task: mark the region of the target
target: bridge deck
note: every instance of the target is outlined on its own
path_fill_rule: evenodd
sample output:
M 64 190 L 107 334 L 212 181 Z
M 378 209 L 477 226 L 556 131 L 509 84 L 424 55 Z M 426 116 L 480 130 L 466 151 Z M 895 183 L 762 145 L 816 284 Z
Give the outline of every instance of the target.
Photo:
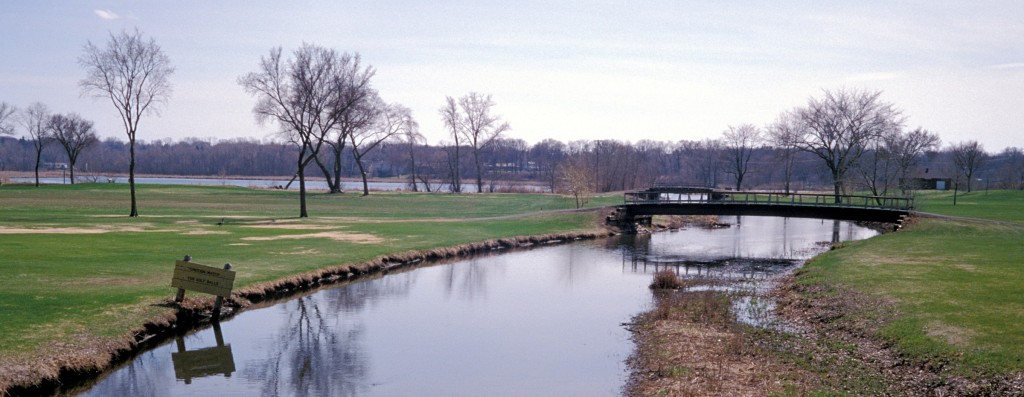
M 887 209 L 908 211 L 912 209 L 914 199 L 910 197 L 890 196 L 848 195 L 794 193 L 787 194 L 778 192 L 751 192 L 711 191 L 695 193 L 680 193 L 676 190 L 649 190 L 624 193 L 625 204 L 680 204 L 769 205 L 857 208 Z
M 913 197 L 820 194 L 814 193 L 788 194 L 776 192 L 742 192 L 710 190 L 702 191 L 695 190 L 654 188 L 643 191 L 625 193 L 624 205 L 620 207 L 618 222 L 630 222 L 653 215 L 748 215 L 797 217 L 868 221 L 897 223 L 913 209 Z

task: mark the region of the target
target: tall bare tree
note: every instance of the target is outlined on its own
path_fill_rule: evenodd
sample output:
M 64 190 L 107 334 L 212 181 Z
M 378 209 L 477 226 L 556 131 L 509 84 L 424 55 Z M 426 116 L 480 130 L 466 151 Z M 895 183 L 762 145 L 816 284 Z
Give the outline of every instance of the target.
M 509 124 L 501 120 L 500 116 L 490 114 L 495 104 L 490 95 L 484 95 L 476 92 L 472 92 L 459 99 L 459 108 L 461 112 L 461 131 L 466 143 L 472 150 L 476 174 L 477 192 L 483 192 L 483 170 L 480 155 L 482 150 L 502 134 L 510 128 Z
M 781 114 L 768 126 L 767 131 L 770 142 L 775 148 L 776 156 L 781 163 L 783 173 L 784 185 L 784 190 L 786 194 L 790 193 L 795 161 L 794 163 L 798 140 L 802 135 L 802 125 L 795 111 L 788 111 Z
M 42 154 L 44 148 L 53 138 L 48 128 L 48 124 L 50 120 L 50 113 L 47 107 L 43 104 L 39 102 L 35 102 L 23 111 L 20 118 L 20 122 L 25 129 L 27 134 L 32 141 L 35 152 L 34 174 L 35 176 L 35 186 L 39 187 L 40 181 L 39 170 L 41 162 Z
M 735 178 L 737 191 L 741 190 L 745 175 L 749 172 L 749 163 L 754 150 L 758 146 L 762 143 L 763 139 L 761 130 L 757 127 L 751 124 L 742 124 L 738 126 L 730 126 L 723 133 L 723 142 L 726 148 L 729 166 L 726 172 L 733 175 Z
M 903 193 L 906 194 L 910 187 L 909 179 L 907 173 L 911 166 L 915 164 L 922 154 L 929 150 L 937 149 L 941 142 L 939 136 L 920 127 L 908 132 L 899 131 L 898 133 L 888 135 L 884 138 L 886 150 L 891 157 L 898 170 L 898 179 Z
M 894 131 L 879 139 L 874 140 L 868 143 L 869 146 L 853 166 L 863 183 L 874 196 L 885 196 L 892 185 L 898 178 L 899 169 L 896 163 L 896 158 L 886 143 L 898 139 L 893 136 L 899 135 L 900 131 Z M 881 205 L 881 197 L 876 197 L 876 201 Z
M 450 172 L 451 188 L 451 193 L 461 193 L 462 189 L 460 170 L 461 157 L 460 152 L 463 123 L 456 100 L 448 95 L 445 105 L 438 110 L 445 125 L 450 131 L 453 143 L 449 145 L 445 145 L 448 156 L 448 163 Z
M 426 140 L 425 136 L 419 131 L 419 125 L 412 116 L 410 111 L 404 121 L 404 126 L 400 135 L 403 142 L 407 145 L 409 161 L 409 181 L 412 191 L 419 192 L 418 186 L 417 175 L 418 171 L 416 159 L 416 153 L 418 145 L 424 144 Z
M 377 106 L 379 110 L 375 119 L 368 128 L 354 130 L 350 136 L 350 142 L 352 146 L 352 154 L 359 168 L 363 184 L 363 196 L 369 195 L 366 169 L 363 160 L 365 155 L 386 141 L 391 139 L 400 133 L 411 117 L 411 110 L 399 104 L 386 105 L 381 101 Z
M 959 174 L 966 177 L 967 185 L 967 192 L 970 193 L 971 189 L 972 180 L 977 171 L 986 163 L 987 156 L 982 145 L 978 141 L 973 140 L 966 141 L 951 145 L 950 149 L 953 156 L 954 164 Z
M 14 131 L 13 123 L 11 123 L 13 116 L 17 111 L 16 107 L 5 102 L 0 102 L 0 135 L 13 135 Z
M 341 193 L 342 155 L 351 138 L 352 134 L 369 129 L 379 115 L 382 102 L 377 93 L 371 86 L 370 81 L 375 74 L 375 69 L 371 66 L 361 66 L 360 54 L 350 55 L 346 53 L 340 55 L 338 68 L 340 78 L 336 88 L 340 95 L 338 122 L 334 129 L 329 133 L 324 142 L 330 150 L 332 168 L 328 169 L 318 155 L 313 159 L 324 174 L 330 193 Z
M 78 83 L 84 93 L 109 99 L 120 115 L 129 143 L 129 180 L 131 199 L 130 217 L 137 217 L 138 213 L 134 175 L 136 166 L 135 153 L 136 135 L 141 118 L 145 115 L 158 113 L 159 106 L 170 98 L 172 89 L 168 78 L 174 71 L 169 59 L 153 38 L 146 40 L 137 29 L 132 33 L 124 31 L 118 34 L 111 33 L 105 49 L 99 47 L 88 41 L 78 63 L 86 69 L 86 77 Z
M 840 89 L 835 91 L 825 90 L 822 99 L 811 98 L 806 108 L 799 109 L 797 113 L 806 129 L 796 145 L 801 149 L 811 153 L 824 160 L 831 174 L 836 202 L 840 202 L 848 170 L 854 165 L 872 141 L 891 131 L 900 128 L 903 121 L 902 112 L 892 104 L 880 100 L 881 91 L 862 91 L 851 89 Z
M 296 163 L 300 189 L 300 217 L 308 217 L 306 200 L 305 167 L 316 158 L 325 142 L 325 138 L 338 124 L 341 116 L 350 104 L 343 95 L 345 86 L 344 61 L 334 50 L 311 44 L 304 44 L 293 52 L 293 59 L 283 60 L 281 47 L 271 49 L 269 54 L 261 58 L 258 71 L 241 76 L 237 82 L 258 100 L 252 111 L 260 123 L 269 121 L 278 123 L 289 141 L 299 147 Z
M 85 149 L 98 141 L 97 136 L 93 129 L 93 122 L 84 119 L 76 113 L 71 113 L 66 115 L 60 114 L 52 115 L 48 123 L 48 128 L 55 141 L 57 141 L 63 147 L 68 158 L 68 162 L 71 184 L 75 184 L 75 165 L 80 154 Z

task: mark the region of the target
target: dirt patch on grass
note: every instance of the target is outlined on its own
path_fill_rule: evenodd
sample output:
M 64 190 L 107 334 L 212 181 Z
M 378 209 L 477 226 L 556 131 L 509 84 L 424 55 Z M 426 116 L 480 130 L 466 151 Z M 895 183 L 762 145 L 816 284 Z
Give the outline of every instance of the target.
M 221 230 L 208 230 L 194 229 L 196 230 L 191 230 L 181 233 L 183 235 L 223 235 L 230 234 L 230 232 Z
M 325 232 L 293 235 L 286 235 L 259 237 L 245 237 L 241 240 L 250 241 L 265 241 L 288 240 L 296 240 L 317 238 L 322 239 L 329 239 L 342 242 L 348 242 L 360 244 L 373 244 L 385 242 L 385 239 L 379 237 L 371 234 L 359 233 L 352 233 L 336 231 Z
M 110 231 L 106 230 L 94 228 L 21 228 L 5 227 L 0 229 L 0 234 L 102 234 Z
M 967 346 L 969 341 L 977 335 L 976 331 L 954 325 L 949 324 L 939 321 L 930 321 L 925 327 L 925 333 L 929 336 L 944 341 L 950 345 L 959 346 Z
M 274 223 L 272 224 L 244 225 L 244 227 L 250 228 L 269 229 L 299 230 L 335 230 L 341 228 L 340 226 L 310 224 L 278 224 Z

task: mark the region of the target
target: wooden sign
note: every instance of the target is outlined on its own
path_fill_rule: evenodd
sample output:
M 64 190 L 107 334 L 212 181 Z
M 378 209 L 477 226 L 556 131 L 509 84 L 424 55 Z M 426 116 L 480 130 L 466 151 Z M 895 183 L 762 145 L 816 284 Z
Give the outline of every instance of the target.
M 235 271 L 201 265 L 193 262 L 189 262 L 178 260 L 175 265 L 171 286 L 184 290 L 189 290 L 206 293 L 222 297 L 229 297 L 232 289 L 235 276 Z

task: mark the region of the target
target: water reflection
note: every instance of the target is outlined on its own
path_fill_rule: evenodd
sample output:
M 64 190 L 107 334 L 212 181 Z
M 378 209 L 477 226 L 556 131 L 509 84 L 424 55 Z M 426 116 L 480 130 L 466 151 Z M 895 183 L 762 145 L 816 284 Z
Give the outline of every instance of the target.
M 732 228 L 716 230 L 692 228 L 673 233 L 621 237 L 481 257 L 418 269 L 320 291 L 260 309 L 247 311 L 221 324 L 222 335 L 210 328 L 185 336 L 180 343 L 190 346 L 229 346 L 235 373 L 223 366 L 182 374 L 174 357 L 182 350 L 176 341 L 147 352 L 100 380 L 85 396 L 122 395 L 173 396 L 180 395 L 353 396 L 434 395 L 456 396 L 619 395 L 627 375 L 624 361 L 633 349 L 629 332 L 620 325 L 651 305 L 650 272 L 667 266 L 689 277 L 722 276 L 753 280 L 789 266 L 823 248 L 838 230 L 840 239 L 864 238 L 872 232 L 843 223 L 837 230 L 831 221 L 741 218 Z
M 177 336 L 175 340 L 178 351 L 171 355 L 176 379 L 182 380 L 187 384 L 191 384 L 192 379 L 221 374 L 225 377 L 230 377 L 235 370 L 234 360 L 230 345 L 225 345 L 219 323 L 214 323 L 213 328 L 216 341 L 216 346 L 192 350 L 187 350 L 184 336 Z

